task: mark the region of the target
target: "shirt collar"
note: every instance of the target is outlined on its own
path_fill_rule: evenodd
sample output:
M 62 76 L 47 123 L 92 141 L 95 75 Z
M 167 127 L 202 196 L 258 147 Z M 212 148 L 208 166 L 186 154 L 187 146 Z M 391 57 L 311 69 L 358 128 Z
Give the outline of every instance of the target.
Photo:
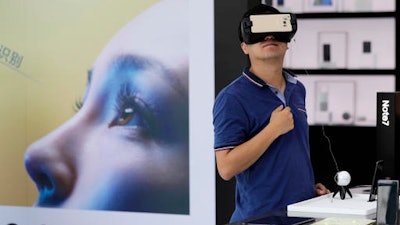
M 243 72 L 242 75 L 248 79 L 251 82 L 256 85 L 260 87 L 266 86 L 270 86 L 270 85 L 266 83 L 261 79 L 257 76 L 251 72 L 250 73 L 249 67 L 246 67 Z M 297 83 L 297 79 L 296 79 L 294 74 L 287 71 L 288 70 L 283 70 L 283 73 L 286 81 L 290 83 L 296 84 Z

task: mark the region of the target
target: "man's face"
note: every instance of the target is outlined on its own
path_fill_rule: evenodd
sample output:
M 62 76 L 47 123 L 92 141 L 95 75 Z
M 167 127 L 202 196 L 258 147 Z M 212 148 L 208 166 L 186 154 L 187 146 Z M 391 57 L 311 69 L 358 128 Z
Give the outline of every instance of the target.
M 244 53 L 249 55 L 250 59 L 258 59 L 262 60 L 273 59 L 283 59 L 285 54 L 288 47 L 286 42 L 280 42 L 274 39 L 273 36 L 268 36 L 262 41 L 258 42 L 254 44 L 245 44 L 243 41 L 241 44 L 242 49 Z

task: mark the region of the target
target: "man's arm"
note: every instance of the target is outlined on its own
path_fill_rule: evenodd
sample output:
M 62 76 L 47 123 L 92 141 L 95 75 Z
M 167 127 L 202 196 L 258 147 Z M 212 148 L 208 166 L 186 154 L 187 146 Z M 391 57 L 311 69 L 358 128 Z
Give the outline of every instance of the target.
M 218 172 L 222 179 L 229 180 L 237 174 L 247 169 L 258 160 L 261 155 L 265 152 L 275 139 L 293 129 L 294 125 L 293 117 L 289 107 L 284 107 L 281 105 L 272 112 L 269 124 L 255 136 L 249 140 L 231 149 L 220 150 L 216 151 L 216 160 Z

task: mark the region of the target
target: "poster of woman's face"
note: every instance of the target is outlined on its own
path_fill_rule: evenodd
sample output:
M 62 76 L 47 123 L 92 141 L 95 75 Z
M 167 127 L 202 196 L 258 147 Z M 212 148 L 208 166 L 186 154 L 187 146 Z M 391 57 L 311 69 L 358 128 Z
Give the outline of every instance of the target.
M 94 1 L 85 1 L 78 4 L 56 3 L 49 1 L 34 3 L 20 0 L 25 6 L 16 4 L 10 7 L 15 13 L 25 9 L 23 17 L 7 14 L 9 19 L 17 19 L 12 27 L 6 26 L 5 18 L 0 24 L 4 32 L 0 39 L 0 82 L 1 102 L 0 129 L 5 136 L 0 143 L 6 152 L 2 152 L 1 163 L 8 165 L 8 160 L 19 166 L 11 166 L 20 178 L 15 181 L 20 187 L 28 182 L 29 190 L 13 190 L 11 197 L 0 196 L 0 204 L 55 208 L 183 214 L 187 215 L 190 211 L 189 180 L 189 44 L 188 5 L 187 0 L 167 0 L 130 3 L 124 6 L 126 11 L 112 11 L 113 5 Z M 109 17 L 110 24 L 95 21 L 97 17 Z M 13 184 L 3 182 L 10 190 Z M 19 199 L 14 197 L 22 193 L 24 197 Z M 6 156 L 15 150 L 17 155 Z

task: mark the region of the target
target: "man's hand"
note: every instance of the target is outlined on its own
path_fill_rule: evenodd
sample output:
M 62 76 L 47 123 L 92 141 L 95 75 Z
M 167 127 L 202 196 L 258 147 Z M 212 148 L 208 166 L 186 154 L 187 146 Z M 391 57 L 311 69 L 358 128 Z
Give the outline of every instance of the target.
M 294 128 L 294 122 L 290 107 L 285 107 L 284 109 L 283 105 L 279 105 L 271 114 L 269 125 L 270 126 L 275 130 L 278 135 L 281 135 L 286 133 Z
M 317 195 L 319 196 L 331 193 L 330 190 L 325 187 L 326 186 L 321 183 L 317 183 L 316 185 L 315 183 L 315 190 Z

